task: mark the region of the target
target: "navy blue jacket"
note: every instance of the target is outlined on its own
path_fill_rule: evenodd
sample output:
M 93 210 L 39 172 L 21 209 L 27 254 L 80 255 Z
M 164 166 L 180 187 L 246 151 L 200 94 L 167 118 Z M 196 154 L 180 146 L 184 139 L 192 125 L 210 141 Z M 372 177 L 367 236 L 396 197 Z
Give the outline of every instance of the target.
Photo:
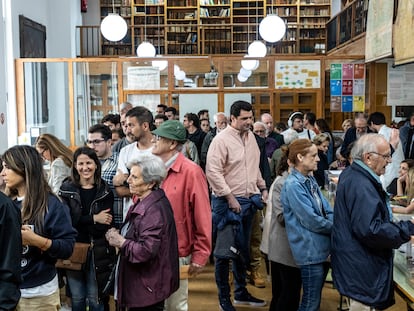
M 393 272 L 393 249 L 410 240 L 410 235 L 414 235 L 414 224 L 410 221 L 392 222 L 390 210 L 387 206 L 388 197 L 383 189 L 378 177 L 358 161 L 354 161 L 346 170 L 341 173 L 337 190 L 334 211 L 334 222 L 332 234 L 332 247 L 331 260 L 334 284 L 341 294 L 347 296 L 364 304 L 382 310 L 387 308 L 394 304 Z
M 69 210 L 67 206 L 63 203 L 53 194 L 49 194 L 48 203 L 48 208 L 44 218 L 43 230 L 35 227 L 34 231 L 52 241 L 51 247 L 45 252 L 36 247 L 23 247 L 23 252 L 21 261 L 23 282 L 20 288 L 30 288 L 45 284 L 53 279 L 56 274 L 55 262 L 59 259 L 66 259 L 71 256 L 73 249 L 77 232 L 72 226 Z M 14 201 L 19 208 L 22 202 Z

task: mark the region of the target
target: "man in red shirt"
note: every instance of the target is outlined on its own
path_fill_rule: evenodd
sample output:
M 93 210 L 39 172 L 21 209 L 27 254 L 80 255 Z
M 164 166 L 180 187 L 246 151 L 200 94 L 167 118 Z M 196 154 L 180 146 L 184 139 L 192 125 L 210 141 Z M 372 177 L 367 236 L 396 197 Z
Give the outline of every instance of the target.
M 181 153 L 181 149 L 186 140 L 186 130 L 181 122 L 174 120 L 169 120 L 162 123 L 156 130 L 152 131 L 154 147 L 152 153 L 160 157 L 164 162 L 167 168 L 167 176 L 161 186 L 172 206 L 177 229 L 180 262 L 180 266 L 189 265 L 188 276 L 194 276 L 201 272 L 208 260 L 211 250 L 212 220 L 208 189 L 206 178 L 201 168 L 195 163 L 187 158 Z M 165 310 L 184 311 L 188 310 L 188 279 L 181 279 L 179 289 L 166 300 Z

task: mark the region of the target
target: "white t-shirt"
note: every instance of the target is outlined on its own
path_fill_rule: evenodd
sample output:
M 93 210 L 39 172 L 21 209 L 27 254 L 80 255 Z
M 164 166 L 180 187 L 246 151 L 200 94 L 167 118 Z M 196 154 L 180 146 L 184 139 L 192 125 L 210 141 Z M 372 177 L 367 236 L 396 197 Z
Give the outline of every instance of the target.
M 153 147 L 146 149 L 142 150 L 137 148 L 137 142 L 134 142 L 124 147 L 120 151 L 118 161 L 118 170 L 121 170 L 125 174 L 129 174 L 129 170 L 128 165 L 131 161 L 140 157 L 144 155 L 151 155 Z M 125 220 L 129 208 L 132 204 L 132 197 L 123 197 L 123 220 Z

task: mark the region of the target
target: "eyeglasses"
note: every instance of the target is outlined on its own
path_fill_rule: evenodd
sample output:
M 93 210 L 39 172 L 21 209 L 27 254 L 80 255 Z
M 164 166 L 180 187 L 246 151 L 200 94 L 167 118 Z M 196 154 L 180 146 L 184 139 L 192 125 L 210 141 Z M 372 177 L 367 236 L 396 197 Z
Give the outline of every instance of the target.
M 368 152 L 371 154 L 375 154 L 382 157 L 385 161 L 386 159 L 386 161 L 391 159 L 392 157 L 392 155 L 390 154 L 382 154 L 375 152 Z
M 91 145 L 91 144 L 96 145 L 97 145 L 105 141 L 105 139 L 97 139 L 93 140 L 88 140 L 87 139 L 86 144 Z
M 153 135 L 153 139 L 157 141 L 162 140 L 160 139 L 164 138 L 158 135 Z

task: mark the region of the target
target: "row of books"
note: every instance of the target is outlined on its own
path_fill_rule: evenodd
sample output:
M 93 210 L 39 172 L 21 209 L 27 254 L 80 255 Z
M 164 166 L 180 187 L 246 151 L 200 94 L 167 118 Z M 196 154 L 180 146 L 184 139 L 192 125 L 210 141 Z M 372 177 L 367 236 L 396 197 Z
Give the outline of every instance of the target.
M 215 9 L 200 8 L 200 17 L 229 17 L 230 15 L 230 8 L 213 8 Z
M 200 5 L 228 5 L 230 4 L 230 0 L 200 0 Z

